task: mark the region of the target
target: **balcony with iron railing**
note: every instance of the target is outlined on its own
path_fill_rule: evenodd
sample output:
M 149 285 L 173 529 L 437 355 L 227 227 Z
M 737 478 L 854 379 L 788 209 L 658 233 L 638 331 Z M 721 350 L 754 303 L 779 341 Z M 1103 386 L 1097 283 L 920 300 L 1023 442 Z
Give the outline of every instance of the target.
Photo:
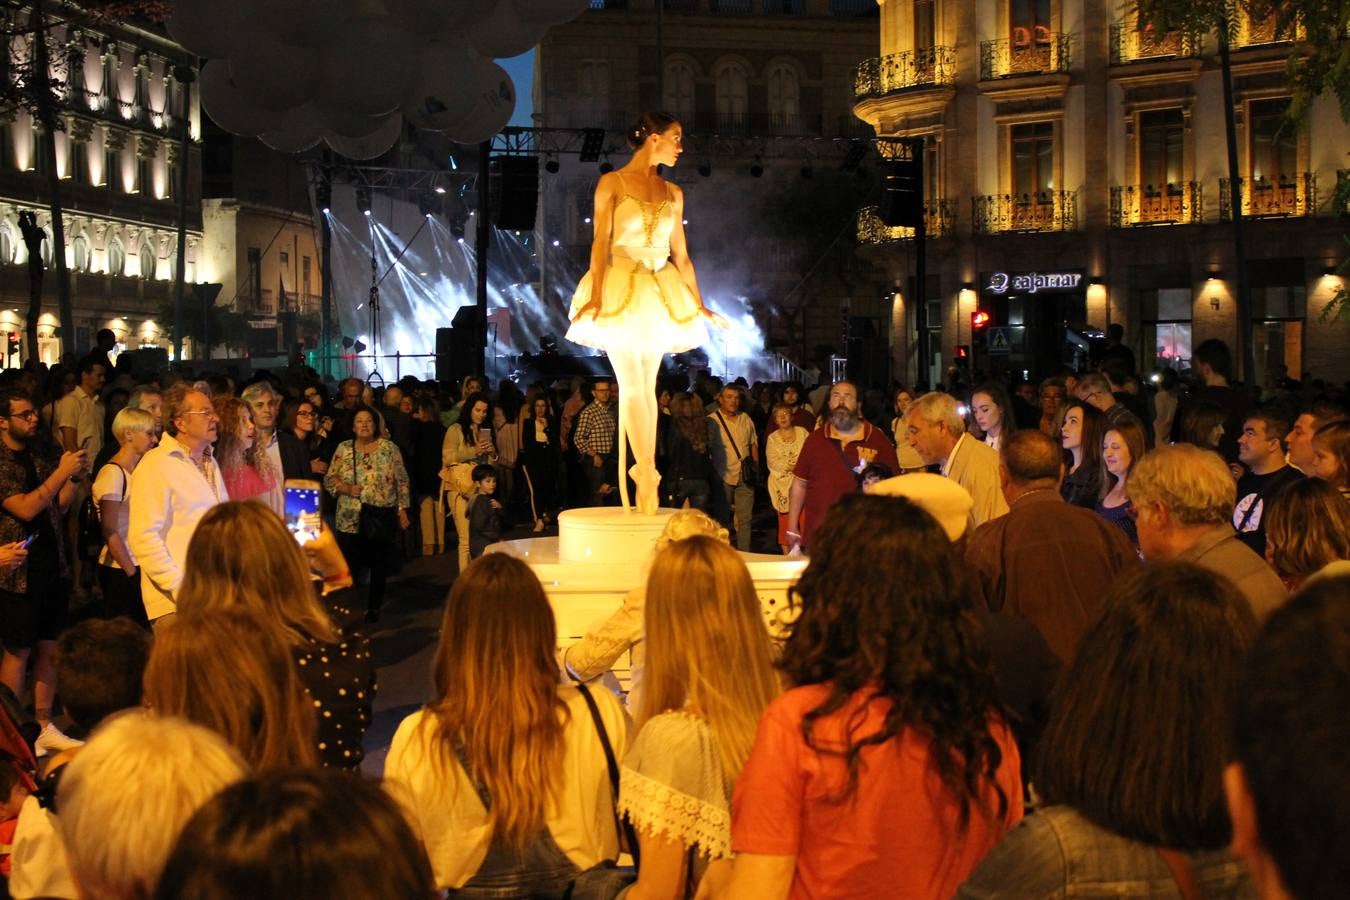
M 1193 181 L 1160 185 L 1132 185 L 1111 187 L 1110 212 L 1112 226 L 1120 228 L 1139 226 L 1198 223 L 1202 221 L 1202 195 L 1199 185 Z
M 269 289 L 262 289 L 256 294 L 252 291 L 240 293 L 235 300 L 235 308 L 238 313 L 246 315 L 263 315 L 268 316 L 275 315 L 276 311 L 273 291 Z
M 860 244 L 880 244 L 911 240 L 915 237 L 915 229 L 907 226 L 887 226 L 880 220 L 877 206 L 867 206 L 860 209 L 857 216 L 857 239 Z M 953 233 L 955 216 L 954 209 L 949 201 L 942 199 L 925 204 L 924 210 L 925 237 L 946 237 Z
M 1077 191 L 1044 191 L 1033 194 L 982 195 L 973 198 L 973 229 L 978 234 L 987 234 L 1021 232 L 1065 232 L 1075 230 L 1077 217 Z
M 1127 65 L 1131 63 L 1180 58 L 1195 58 L 1200 56 L 1201 44 L 1197 37 L 1175 31 L 1159 33 L 1150 26 L 1139 27 L 1135 22 L 1123 21 L 1110 25 L 1110 65 Z
M 1261 19 L 1254 19 L 1244 12 L 1239 15 L 1237 33 L 1233 45 L 1237 48 L 1255 48 L 1273 45 L 1284 44 L 1303 39 L 1305 35 L 1302 25 L 1291 22 L 1281 23 L 1277 12 L 1273 12 Z
M 926 48 L 899 52 L 865 60 L 855 68 L 854 77 L 855 98 L 875 97 L 915 88 L 952 85 L 955 81 L 956 72 L 954 48 L 945 46 Z
M 1018 27 L 1013 37 L 982 42 L 980 46 L 980 78 L 986 81 L 1018 76 L 1068 73 L 1070 64 L 1070 46 L 1069 35 L 1037 28 L 1033 31 Z
M 1316 174 L 1304 172 L 1283 176 L 1273 181 L 1263 176 L 1255 179 L 1238 179 L 1242 202 L 1242 215 L 1249 218 L 1312 217 L 1316 211 Z M 1232 217 L 1232 199 L 1229 178 L 1220 178 L 1220 218 L 1226 222 Z

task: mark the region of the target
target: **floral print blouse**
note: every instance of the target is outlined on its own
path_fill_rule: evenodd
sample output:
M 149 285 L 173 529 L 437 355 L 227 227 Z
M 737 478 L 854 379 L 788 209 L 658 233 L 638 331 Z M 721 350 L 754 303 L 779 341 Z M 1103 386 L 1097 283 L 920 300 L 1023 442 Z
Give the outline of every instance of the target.
M 367 453 L 355 449 L 353 439 L 342 442 L 335 452 L 325 477 L 325 484 L 329 492 L 337 496 L 335 526 L 340 533 L 354 534 L 358 532 L 360 510 L 363 504 L 381 507 L 409 508 L 411 504 L 409 478 L 400 452 L 393 442 L 380 438 L 374 450 Z M 337 492 L 338 485 L 358 482 L 362 488 L 359 499 Z

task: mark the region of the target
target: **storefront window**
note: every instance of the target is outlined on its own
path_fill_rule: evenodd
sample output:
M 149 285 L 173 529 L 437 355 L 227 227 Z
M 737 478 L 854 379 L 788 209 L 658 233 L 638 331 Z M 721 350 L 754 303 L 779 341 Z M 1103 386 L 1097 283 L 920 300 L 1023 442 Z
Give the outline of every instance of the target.
M 1140 291 L 1136 294 L 1143 318 L 1144 357 L 1142 361 L 1144 370 L 1168 367 L 1181 371 L 1189 368 L 1192 348 L 1192 289 L 1179 287 Z

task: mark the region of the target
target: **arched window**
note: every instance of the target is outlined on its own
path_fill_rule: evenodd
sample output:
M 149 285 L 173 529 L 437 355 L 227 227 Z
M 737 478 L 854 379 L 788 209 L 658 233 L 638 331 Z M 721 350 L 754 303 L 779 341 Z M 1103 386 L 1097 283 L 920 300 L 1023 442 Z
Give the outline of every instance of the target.
M 41 245 L 41 249 L 43 265 L 45 269 L 51 269 L 54 265 L 54 255 L 53 250 L 54 244 L 54 240 L 51 227 L 49 225 L 42 228 L 45 234 L 45 238 Z
M 16 243 L 12 229 L 8 223 L 4 223 L 0 228 L 0 265 L 9 265 L 15 263 Z
M 156 255 L 150 245 L 150 239 L 147 238 L 142 240 L 139 255 L 141 277 L 147 279 L 152 279 L 155 277 Z
M 695 73 L 693 65 L 687 60 L 673 59 L 666 61 L 663 90 L 663 109 L 681 120 L 692 120 L 695 110 Z
M 767 99 L 771 128 L 779 133 L 802 133 L 800 101 L 800 80 L 798 70 L 788 62 L 782 61 L 771 64 L 766 73 Z
M 716 72 L 715 83 L 715 100 L 719 131 L 745 131 L 748 126 L 748 72 L 742 63 L 732 61 L 721 63 Z
M 89 240 L 83 235 L 77 235 L 72 242 L 72 271 L 82 273 L 89 271 L 91 259 Z
M 108 271 L 110 275 L 119 276 L 124 274 L 126 257 L 124 246 L 120 239 L 114 237 L 108 243 Z

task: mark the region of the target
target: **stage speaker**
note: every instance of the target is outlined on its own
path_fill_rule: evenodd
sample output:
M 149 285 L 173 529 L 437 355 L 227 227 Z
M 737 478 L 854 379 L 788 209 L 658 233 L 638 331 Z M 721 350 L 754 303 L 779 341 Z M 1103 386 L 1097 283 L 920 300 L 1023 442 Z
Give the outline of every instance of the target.
M 911 159 L 890 159 L 883 161 L 881 168 L 882 182 L 878 216 L 885 226 L 919 227 L 923 214 L 923 176 L 922 153 L 914 153 Z
M 538 156 L 501 156 L 490 160 L 491 205 L 494 225 L 505 230 L 534 231 L 538 196 Z
M 468 375 L 477 374 L 479 359 L 477 341 L 481 320 L 476 305 L 465 305 L 457 310 L 450 328 L 438 328 L 436 332 L 436 367 L 437 381 L 445 383 L 458 382 Z
M 436 380 L 441 383 L 449 383 L 455 379 L 451 368 L 453 329 L 446 327 L 438 327 L 436 331 L 435 346 L 435 368 Z

